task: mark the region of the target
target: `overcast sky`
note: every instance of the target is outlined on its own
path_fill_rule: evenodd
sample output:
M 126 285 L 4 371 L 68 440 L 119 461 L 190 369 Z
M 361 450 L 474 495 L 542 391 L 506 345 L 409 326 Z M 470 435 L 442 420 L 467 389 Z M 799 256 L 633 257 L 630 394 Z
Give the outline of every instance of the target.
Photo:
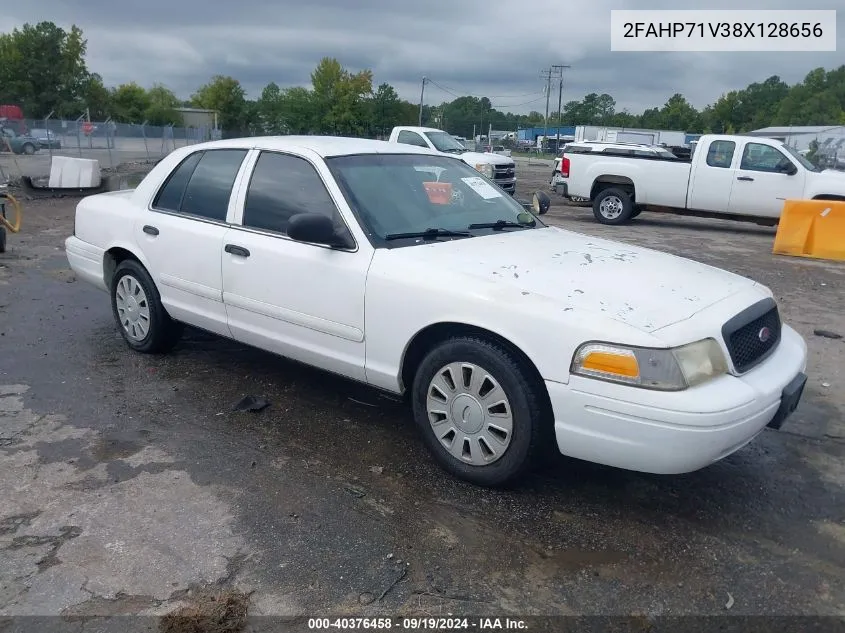
M 683 93 L 698 108 L 712 102 L 723 93 L 777 73 L 790 84 L 801 80 L 810 69 L 820 66 L 832 68 L 845 62 L 845 8 L 840 0 L 816 0 L 812 9 L 839 9 L 837 29 L 839 53 L 631 53 L 610 51 L 609 26 L 611 8 L 685 8 L 672 1 L 578 0 L 308 0 L 147 0 L 144 4 L 117 0 L 26 0 L 9 3 L 0 16 L 0 30 L 7 31 L 26 22 L 49 20 L 67 28 L 75 22 L 88 38 L 88 69 L 101 74 L 108 86 L 133 80 L 146 86 L 160 81 L 185 99 L 213 74 L 229 74 L 239 79 L 252 98 L 271 80 L 283 86 L 308 85 L 311 71 L 323 55 L 337 57 L 349 70 L 373 69 L 376 83 L 389 82 L 408 100 L 418 103 L 421 77 L 425 74 L 451 93 L 489 96 L 498 109 L 524 112 L 546 108 L 540 71 L 552 64 L 571 64 L 564 81 L 564 102 L 592 92 L 612 94 L 618 106 L 636 113 L 647 107 L 660 106 L 675 92 Z M 696 8 L 797 9 L 803 6 L 791 0 L 708 1 Z M 438 104 L 455 96 L 429 84 L 425 102 Z M 556 89 L 551 110 L 556 109 Z

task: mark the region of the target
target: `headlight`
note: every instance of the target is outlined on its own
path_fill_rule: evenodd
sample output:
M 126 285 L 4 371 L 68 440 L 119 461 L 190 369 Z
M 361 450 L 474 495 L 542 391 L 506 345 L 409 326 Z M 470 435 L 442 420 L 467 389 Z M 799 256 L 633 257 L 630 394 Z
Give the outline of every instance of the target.
M 629 347 L 606 343 L 586 343 L 577 350 L 572 361 L 571 373 L 579 375 L 645 388 L 668 391 L 679 391 L 702 383 L 728 371 L 727 362 L 719 345 L 715 339 L 710 338 L 676 348 L 657 349 Z
M 492 179 L 493 177 L 493 168 L 492 164 L 476 164 L 474 168 L 486 177 Z

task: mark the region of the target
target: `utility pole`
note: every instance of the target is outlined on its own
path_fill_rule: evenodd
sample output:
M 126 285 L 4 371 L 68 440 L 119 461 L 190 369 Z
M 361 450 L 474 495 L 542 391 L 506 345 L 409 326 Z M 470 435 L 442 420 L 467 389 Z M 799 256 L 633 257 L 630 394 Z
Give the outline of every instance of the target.
M 419 107 L 419 126 L 422 127 L 423 113 L 423 103 L 425 86 L 427 82 L 427 77 L 423 76 L 422 81 L 420 100 Z
M 556 153 L 559 153 L 560 147 L 560 130 L 562 119 L 562 99 L 563 73 L 564 69 L 568 69 L 572 67 L 568 65 L 553 65 L 552 69 L 557 72 L 559 80 L 559 91 L 558 114 L 557 140 L 556 145 Z
M 545 125 L 544 138 L 546 142 L 548 135 L 549 102 L 550 98 L 551 80 L 553 75 L 553 71 L 551 68 L 548 70 L 541 71 L 541 78 L 545 78 L 547 83 L 545 91 L 546 95 Z M 540 149 L 542 151 L 542 143 Z

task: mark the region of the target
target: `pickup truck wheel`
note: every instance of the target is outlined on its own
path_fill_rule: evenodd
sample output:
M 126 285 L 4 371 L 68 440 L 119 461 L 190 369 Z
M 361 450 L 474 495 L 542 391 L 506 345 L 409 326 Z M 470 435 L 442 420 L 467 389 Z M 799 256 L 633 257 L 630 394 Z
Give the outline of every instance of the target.
M 514 480 L 539 456 L 540 430 L 544 419 L 539 387 L 514 356 L 500 346 L 482 338 L 461 337 L 449 340 L 434 348 L 421 362 L 413 381 L 412 396 L 414 418 L 429 450 L 440 465 L 453 476 L 481 486 L 499 486 Z
M 119 330 L 124 339 L 133 350 L 144 353 L 159 353 L 166 352 L 173 348 L 180 338 L 183 326 L 170 317 L 162 305 L 158 291 L 151 277 L 141 264 L 134 260 L 125 260 L 117 266 L 111 282 L 111 294 L 113 314 Z
M 630 196 L 623 190 L 614 188 L 609 188 L 601 191 L 596 197 L 593 202 L 594 215 L 597 221 L 603 224 L 614 225 L 624 224 L 631 218 L 634 210 L 634 203 Z

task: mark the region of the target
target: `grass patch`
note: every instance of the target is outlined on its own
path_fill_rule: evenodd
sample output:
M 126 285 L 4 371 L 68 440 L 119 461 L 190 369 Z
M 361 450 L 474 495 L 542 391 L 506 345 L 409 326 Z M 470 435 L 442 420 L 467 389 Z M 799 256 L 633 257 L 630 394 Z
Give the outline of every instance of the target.
M 191 602 L 162 617 L 159 629 L 161 633 L 239 633 L 245 629 L 249 604 L 249 598 L 248 594 L 231 590 L 200 594 L 191 598 Z

